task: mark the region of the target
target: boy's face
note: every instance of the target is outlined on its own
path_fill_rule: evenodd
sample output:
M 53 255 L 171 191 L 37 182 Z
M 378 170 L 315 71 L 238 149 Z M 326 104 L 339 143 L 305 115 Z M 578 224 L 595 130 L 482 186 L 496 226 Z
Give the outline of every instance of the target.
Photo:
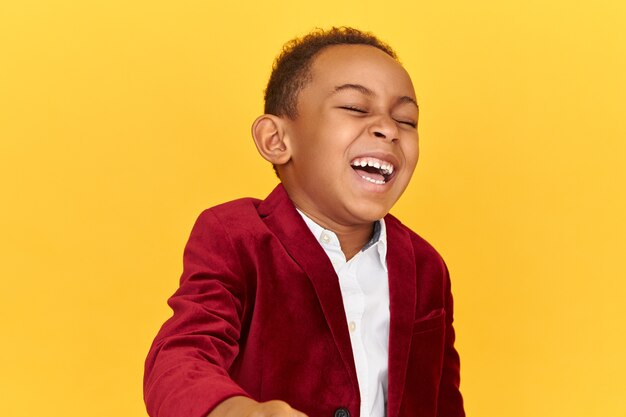
M 404 191 L 414 171 L 418 158 L 418 109 L 411 79 L 399 63 L 379 49 L 364 45 L 337 45 L 322 50 L 314 60 L 311 69 L 312 78 L 298 96 L 297 116 L 293 121 L 285 117 L 285 132 L 292 158 L 278 168 L 283 182 L 291 198 L 297 206 L 320 224 L 327 227 L 347 227 L 369 223 L 386 215 Z

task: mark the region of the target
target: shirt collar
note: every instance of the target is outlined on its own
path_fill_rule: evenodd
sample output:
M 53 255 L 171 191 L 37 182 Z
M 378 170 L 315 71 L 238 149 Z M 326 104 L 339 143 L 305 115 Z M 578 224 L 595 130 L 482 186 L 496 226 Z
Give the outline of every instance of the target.
M 359 254 L 371 250 L 375 250 L 378 252 L 381 264 L 386 268 L 387 237 L 386 232 L 386 227 L 384 219 L 381 219 L 374 222 L 374 230 L 371 238 L 360 251 Z M 308 227 L 311 231 L 318 242 L 326 250 L 326 246 L 332 246 L 341 251 L 340 243 L 336 234 L 332 231 L 323 227 L 316 223 L 303 212 L 300 209 L 296 208 Z

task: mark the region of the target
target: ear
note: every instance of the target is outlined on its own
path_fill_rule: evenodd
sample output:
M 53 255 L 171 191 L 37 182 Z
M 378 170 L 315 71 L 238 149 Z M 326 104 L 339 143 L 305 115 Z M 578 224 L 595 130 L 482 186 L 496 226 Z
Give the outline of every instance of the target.
M 258 117 L 254 122 L 252 126 L 252 134 L 256 147 L 262 157 L 276 166 L 285 164 L 290 160 L 291 154 L 289 144 L 285 134 L 284 122 L 280 117 L 273 115 L 265 114 Z

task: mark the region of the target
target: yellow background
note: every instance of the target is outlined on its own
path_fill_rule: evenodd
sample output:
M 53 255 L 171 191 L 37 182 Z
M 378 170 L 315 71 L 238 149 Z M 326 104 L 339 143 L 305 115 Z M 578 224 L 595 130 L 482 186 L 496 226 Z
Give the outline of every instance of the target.
M 315 27 L 346 24 L 373 31 L 394 46 L 414 79 L 421 107 L 422 156 L 413 183 L 393 212 L 434 244 L 446 258 L 453 277 L 459 350 L 462 356 L 462 387 L 469 415 L 483 417 L 626 416 L 626 198 L 625 145 L 626 3 L 620 0 L 581 1 L 365 1 L 265 2 L 16 0 L 0 4 L 0 278 L 0 414 L 4 416 L 145 416 L 141 391 L 143 360 L 158 327 L 171 314 L 164 301 L 177 287 L 183 247 L 196 216 L 204 207 L 242 196 L 264 197 L 276 183 L 271 168 L 257 155 L 249 135 L 249 125 L 262 108 L 262 93 L 273 59 L 285 41 Z

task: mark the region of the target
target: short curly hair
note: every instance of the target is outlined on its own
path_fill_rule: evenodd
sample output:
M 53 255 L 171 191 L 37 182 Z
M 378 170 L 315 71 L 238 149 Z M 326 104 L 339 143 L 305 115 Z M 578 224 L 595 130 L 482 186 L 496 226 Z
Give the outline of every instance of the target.
M 326 47 L 337 45 L 368 45 L 378 48 L 396 60 L 398 60 L 397 56 L 391 47 L 369 32 L 365 32 L 349 27 L 333 27 L 328 30 L 318 29 L 301 38 L 296 38 L 286 43 L 281 53 L 275 60 L 270 78 L 265 91 L 265 113 L 280 116 L 286 116 L 292 119 L 297 118 L 297 102 L 299 93 L 311 79 L 310 69 L 315 56 Z

